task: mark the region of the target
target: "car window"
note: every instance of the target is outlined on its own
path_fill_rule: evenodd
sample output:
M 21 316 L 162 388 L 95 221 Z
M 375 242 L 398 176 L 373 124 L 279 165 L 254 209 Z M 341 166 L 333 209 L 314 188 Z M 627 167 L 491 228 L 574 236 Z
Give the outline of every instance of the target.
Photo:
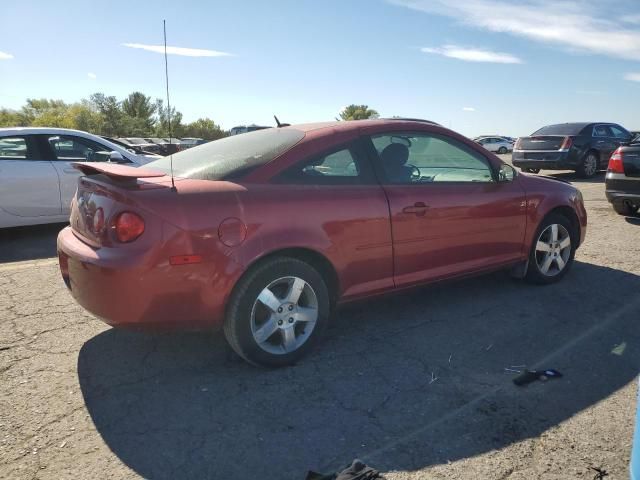
M 394 184 L 407 184 L 445 182 L 490 182 L 494 181 L 491 169 L 486 159 L 463 144 L 451 138 L 437 135 L 425 134 L 395 134 L 379 135 L 372 137 L 373 144 L 378 153 L 382 169 L 386 182 Z
M 358 160 L 353 148 L 342 148 L 342 149 L 304 161 L 297 163 L 294 167 L 290 167 L 277 178 L 278 183 L 314 184 L 325 185 L 337 184 L 335 185 L 368 183 L 369 177 L 363 174 L 363 168 Z
M 610 125 L 609 127 L 614 137 L 619 138 L 629 138 L 631 135 L 625 130 L 618 126 Z
M 608 126 L 604 125 L 595 125 L 593 131 L 593 136 L 596 137 L 605 137 L 612 136 Z
M 0 159 L 5 160 L 20 160 L 33 158 L 27 146 L 27 142 L 25 137 L 2 137 L 0 140 Z
M 87 139 L 73 136 L 52 135 L 48 137 L 48 142 L 54 153 L 56 160 L 65 161 L 91 161 L 100 162 L 109 160 L 111 152 L 108 147 L 102 145 Z

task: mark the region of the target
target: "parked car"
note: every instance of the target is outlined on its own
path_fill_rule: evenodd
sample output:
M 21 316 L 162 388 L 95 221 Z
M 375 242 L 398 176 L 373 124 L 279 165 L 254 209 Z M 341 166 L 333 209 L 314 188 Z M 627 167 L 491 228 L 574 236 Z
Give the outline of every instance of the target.
M 187 148 L 196 147 L 205 143 L 207 143 L 207 140 L 203 140 L 202 138 L 186 137 L 187 138 L 181 138 L 180 141 L 180 149 L 182 150 L 186 150 Z
M 137 137 L 127 137 L 125 138 L 119 138 L 118 140 L 124 143 L 127 143 L 138 148 L 144 152 L 154 154 L 161 155 L 162 151 L 161 147 L 158 145 L 148 141 L 146 139 Z
M 619 146 L 630 141 L 632 137 L 631 133 L 619 125 L 611 123 L 566 123 L 546 126 L 538 130 L 528 137 L 520 137 L 516 142 L 512 156 L 512 164 L 526 171 L 532 173 L 538 173 L 540 169 L 559 170 L 575 170 L 581 177 L 588 178 L 592 177 L 600 170 L 606 168 L 609 159 L 614 150 Z
M 76 161 L 126 164 L 137 166 L 147 163 L 153 159 L 141 155 L 135 154 L 120 146 L 95 135 L 80 131 L 55 128 L 0 128 L 0 228 L 68 221 L 70 210 L 69 205 L 77 187 L 79 173 L 71 164 Z
M 180 141 L 174 138 L 170 139 L 166 138 L 150 137 L 152 138 L 145 138 L 144 140 L 157 145 L 161 148 L 160 154 L 164 156 L 175 153 L 180 150 Z
M 481 137 L 475 140 L 475 141 L 489 151 L 494 152 L 500 154 L 505 154 L 513 150 L 513 143 L 506 139 L 502 137 Z
M 609 161 L 607 173 L 605 179 L 605 187 L 606 197 L 618 214 L 628 216 L 636 214 L 640 208 L 640 136 L 636 136 L 628 145 L 620 146 L 612 155 Z
M 58 249 L 62 276 L 72 295 L 82 306 L 110 325 L 137 328 L 223 328 L 229 343 L 238 354 L 253 364 L 277 366 L 293 363 L 316 345 L 335 305 L 422 284 L 501 269 L 536 283 L 549 284 L 560 280 L 571 267 L 576 249 L 584 241 L 587 219 L 580 191 L 564 181 L 521 174 L 473 141 L 433 123 L 397 120 L 364 120 L 273 128 L 225 138 L 172 156 L 176 188 L 172 189 L 170 160 L 166 157 L 139 169 L 91 162 L 76 165 L 83 173 L 72 208 L 71 225 L 58 235 Z
M 181 138 L 180 141 L 181 149 L 186 149 L 191 148 L 208 142 L 202 138 L 198 138 L 188 137 L 186 138 Z
M 263 129 L 271 128 L 273 127 L 265 126 L 261 126 L 253 124 L 246 126 L 239 126 L 233 127 L 230 131 L 230 135 L 235 135 L 243 133 L 246 133 Z
M 100 137 L 125 149 L 131 153 L 147 157 L 151 159 L 157 159 L 160 155 L 153 153 L 146 152 L 138 146 L 125 141 L 124 139 L 119 139 L 111 137 L 105 136 Z

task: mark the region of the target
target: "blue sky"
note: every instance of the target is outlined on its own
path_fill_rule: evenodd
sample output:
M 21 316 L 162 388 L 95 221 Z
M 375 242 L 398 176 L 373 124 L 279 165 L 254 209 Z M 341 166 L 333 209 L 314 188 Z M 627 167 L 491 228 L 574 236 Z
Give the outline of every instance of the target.
M 98 91 L 121 98 L 136 89 L 154 97 L 164 97 L 164 58 L 151 47 L 162 44 L 162 19 L 168 19 L 168 45 L 185 49 L 169 56 L 171 100 L 187 121 L 206 115 L 226 128 L 246 123 L 273 124 L 272 115 L 291 123 L 334 119 L 344 105 L 364 102 L 385 116 L 399 115 L 432 119 L 470 136 L 481 134 L 525 135 L 545 124 L 568 121 L 612 121 L 640 131 L 640 4 L 637 0 L 561 1 L 541 0 L 329 0 L 158 1 L 26 0 L 3 5 L 0 39 L 0 107 L 19 108 L 27 97 L 44 97 L 75 101 Z

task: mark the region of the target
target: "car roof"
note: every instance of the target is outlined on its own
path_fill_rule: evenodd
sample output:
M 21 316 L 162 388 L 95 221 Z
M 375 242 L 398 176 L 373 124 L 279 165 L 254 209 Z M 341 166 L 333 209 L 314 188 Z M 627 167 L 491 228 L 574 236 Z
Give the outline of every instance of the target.
M 87 132 L 78 130 L 61 128 L 41 127 L 5 127 L 0 129 L 0 135 L 11 134 L 19 134 L 23 135 L 28 134 L 71 134 L 90 135 L 94 135 Z
M 390 125 L 395 125 L 399 123 L 406 124 L 413 124 L 422 126 L 426 124 L 431 125 L 440 126 L 439 124 L 427 120 L 399 118 L 388 118 L 359 120 L 318 122 L 310 123 L 296 124 L 280 128 L 290 128 L 299 130 L 304 132 L 308 132 L 327 129 L 342 131 L 349 131 L 369 126 Z

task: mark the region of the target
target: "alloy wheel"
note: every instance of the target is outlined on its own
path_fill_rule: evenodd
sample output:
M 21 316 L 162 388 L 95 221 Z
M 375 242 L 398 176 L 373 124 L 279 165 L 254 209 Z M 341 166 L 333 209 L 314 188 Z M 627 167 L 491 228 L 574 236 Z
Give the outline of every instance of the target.
M 564 270 L 571 256 L 571 238 L 569 233 L 563 225 L 559 224 L 551 224 L 544 229 L 538 238 L 535 250 L 535 256 L 537 265 L 539 270 L 543 275 L 551 277 L 558 275 Z
M 251 313 L 251 330 L 254 340 L 262 350 L 275 355 L 282 355 L 290 353 L 298 349 L 308 340 L 316 325 L 318 318 L 318 298 L 311 285 L 299 277 L 287 276 L 273 281 L 262 290 L 254 302 Z
M 591 154 L 590 154 L 585 158 L 584 165 L 584 171 L 585 175 L 589 176 L 593 176 L 596 173 L 597 169 L 597 165 L 598 161 L 595 155 Z

